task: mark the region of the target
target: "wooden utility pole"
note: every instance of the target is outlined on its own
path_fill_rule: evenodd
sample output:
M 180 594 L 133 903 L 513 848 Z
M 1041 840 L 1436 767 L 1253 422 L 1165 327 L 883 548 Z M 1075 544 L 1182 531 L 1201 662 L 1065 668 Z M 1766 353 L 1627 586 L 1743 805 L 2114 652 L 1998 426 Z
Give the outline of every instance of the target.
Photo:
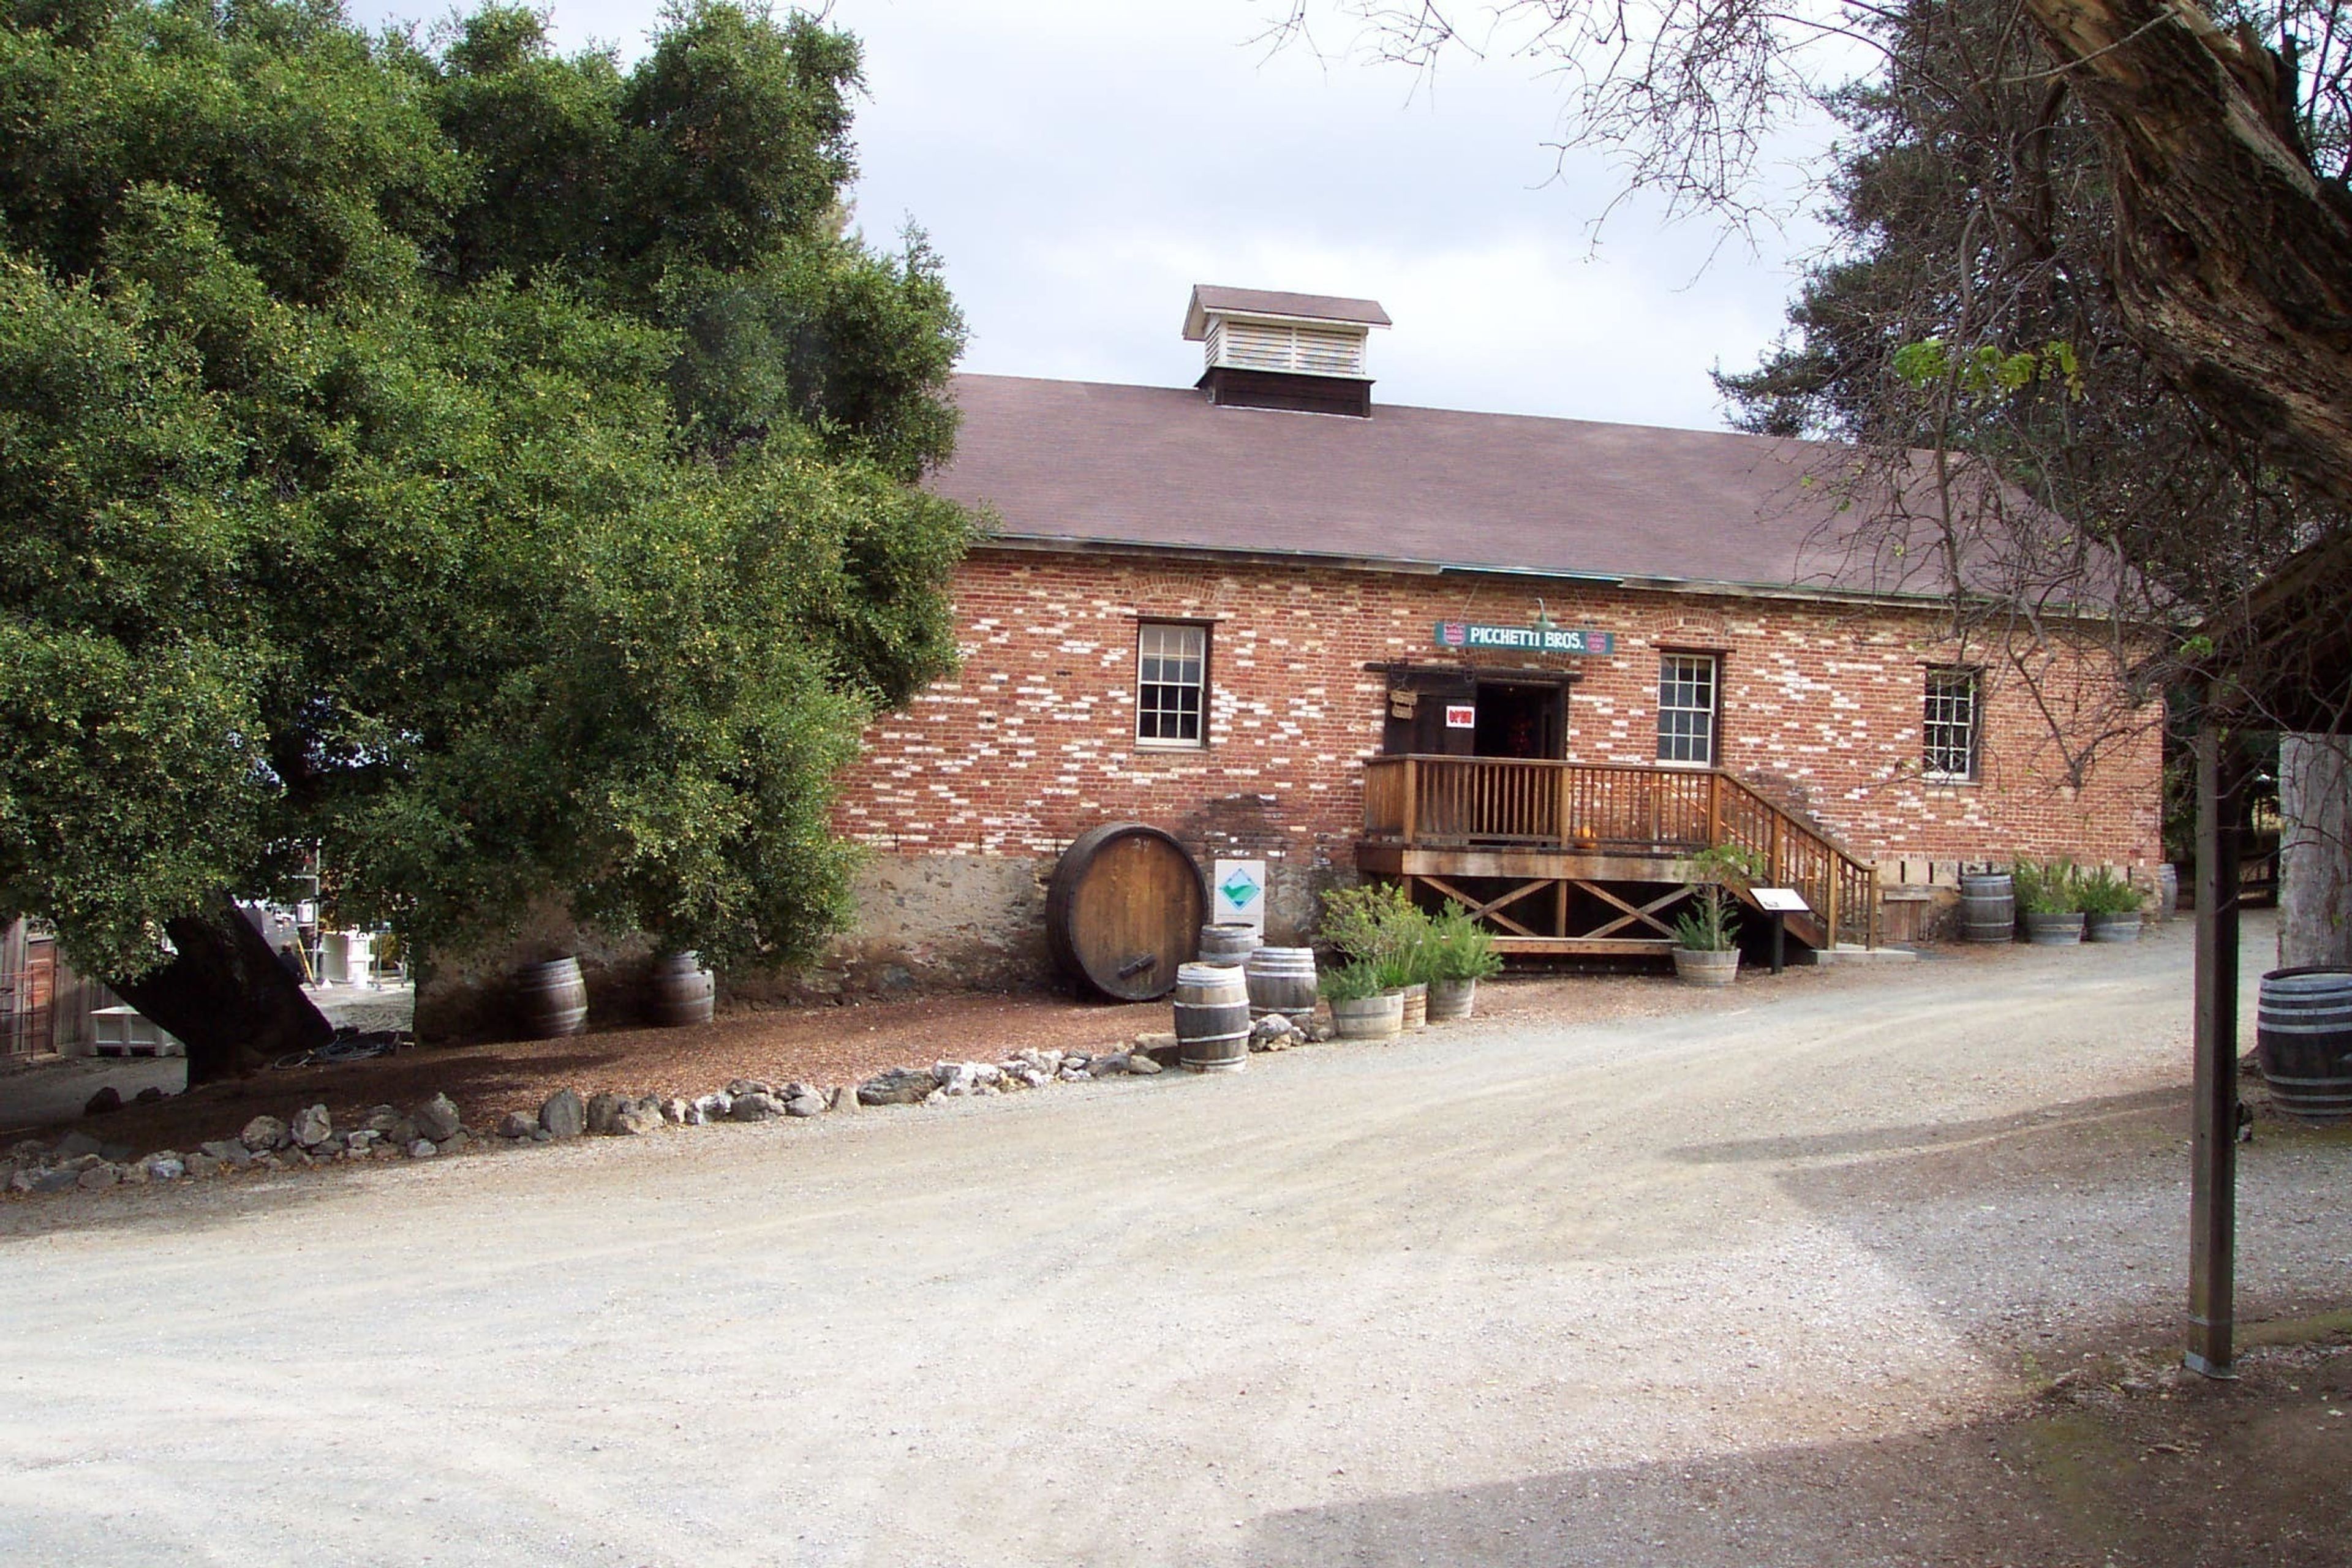
M 2237 776 L 2224 780 L 2219 724 L 2210 716 L 2202 720 L 2196 738 L 2197 811 L 2193 1054 L 2194 1058 L 2190 1268 L 2186 1365 L 2210 1377 L 2233 1378 L 2233 1331 L 2240 851 Z

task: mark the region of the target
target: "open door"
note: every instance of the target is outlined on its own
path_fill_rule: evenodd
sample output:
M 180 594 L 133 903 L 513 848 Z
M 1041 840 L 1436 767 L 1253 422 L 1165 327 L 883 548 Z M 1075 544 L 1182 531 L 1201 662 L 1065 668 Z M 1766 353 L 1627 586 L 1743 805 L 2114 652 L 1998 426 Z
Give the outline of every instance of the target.
M 1387 716 L 1383 734 L 1383 752 L 1388 754 L 1475 755 L 1475 724 L 1448 723 L 1450 708 L 1458 721 L 1464 710 L 1475 710 L 1477 689 L 1476 679 L 1467 670 L 1433 668 L 1393 668 L 1390 673 Z

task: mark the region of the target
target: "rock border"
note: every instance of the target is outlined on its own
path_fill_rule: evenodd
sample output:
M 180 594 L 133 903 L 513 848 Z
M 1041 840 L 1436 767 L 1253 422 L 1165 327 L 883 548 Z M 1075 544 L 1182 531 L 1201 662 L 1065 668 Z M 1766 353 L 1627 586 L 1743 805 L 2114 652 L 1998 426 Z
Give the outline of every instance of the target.
M 518 1147 L 588 1136 L 636 1136 L 671 1128 L 856 1113 L 864 1110 L 1006 1094 L 1108 1078 L 1158 1076 L 1172 1065 L 1179 1047 L 1174 1034 L 1148 1032 L 1126 1047 L 1097 1052 L 1025 1049 L 996 1063 L 940 1059 L 929 1068 L 891 1068 L 860 1083 L 835 1086 L 740 1079 L 699 1097 L 601 1092 L 584 1097 L 570 1086 L 551 1093 L 533 1117 L 509 1111 L 489 1130 L 467 1129 L 456 1104 L 443 1092 L 405 1111 L 389 1103 L 373 1107 L 360 1126 L 338 1130 L 323 1102 L 298 1109 L 289 1118 L 256 1115 L 232 1138 L 208 1141 L 191 1152 L 167 1149 L 131 1160 L 128 1145 L 110 1144 L 78 1128 L 51 1143 L 26 1138 L 0 1155 L 0 1192 L 15 1197 L 102 1191 L 118 1186 L 192 1182 L 235 1173 L 287 1171 L 392 1157 L 422 1160 L 477 1148 Z M 1270 1015 L 1254 1023 L 1249 1049 L 1261 1053 L 1332 1038 L 1330 1025 Z

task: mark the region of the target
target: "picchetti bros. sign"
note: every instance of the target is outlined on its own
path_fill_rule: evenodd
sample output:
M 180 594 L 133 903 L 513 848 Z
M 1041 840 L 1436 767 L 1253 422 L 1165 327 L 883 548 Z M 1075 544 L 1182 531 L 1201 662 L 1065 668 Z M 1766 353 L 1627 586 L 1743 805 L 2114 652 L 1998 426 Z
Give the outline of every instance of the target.
M 1510 650 L 1546 653 L 1606 656 L 1613 652 L 1614 634 L 1585 628 L 1570 628 L 1549 626 L 1502 626 L 1449 621 L 1437 623 L 1433 638 L 1437 647 L 1468 650 Z

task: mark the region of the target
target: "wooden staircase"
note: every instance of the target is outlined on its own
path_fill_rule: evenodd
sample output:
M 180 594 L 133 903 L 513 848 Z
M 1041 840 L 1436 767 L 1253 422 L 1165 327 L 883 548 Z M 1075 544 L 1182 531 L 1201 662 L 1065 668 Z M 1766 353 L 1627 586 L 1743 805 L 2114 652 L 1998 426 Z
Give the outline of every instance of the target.
M 1813 948 L 1879 945 L 1881 927 L 1876 868 L 1820 827 L 1783 808 L 1728 771 L 1440 755 L 1398 755 L 1369 759 L 1364 767 L 1365 828 L 1356 854 L 1360 870 L 1459 900 L 1497 932 L 1497 948 L 1508 952 L 1587 955 L 1664 953 L 1673 944 L 1672 920 L 1698 873 L 1691 858 L 1715 846 L 1736 846 L 1752 854 L 1764 870 L 1754 885 L 1794 889 L 1811 913 L 1788 917 L 1788 933 Z M 1740 878 L 1719 879 L 1752 907 L 1751 888 Z

